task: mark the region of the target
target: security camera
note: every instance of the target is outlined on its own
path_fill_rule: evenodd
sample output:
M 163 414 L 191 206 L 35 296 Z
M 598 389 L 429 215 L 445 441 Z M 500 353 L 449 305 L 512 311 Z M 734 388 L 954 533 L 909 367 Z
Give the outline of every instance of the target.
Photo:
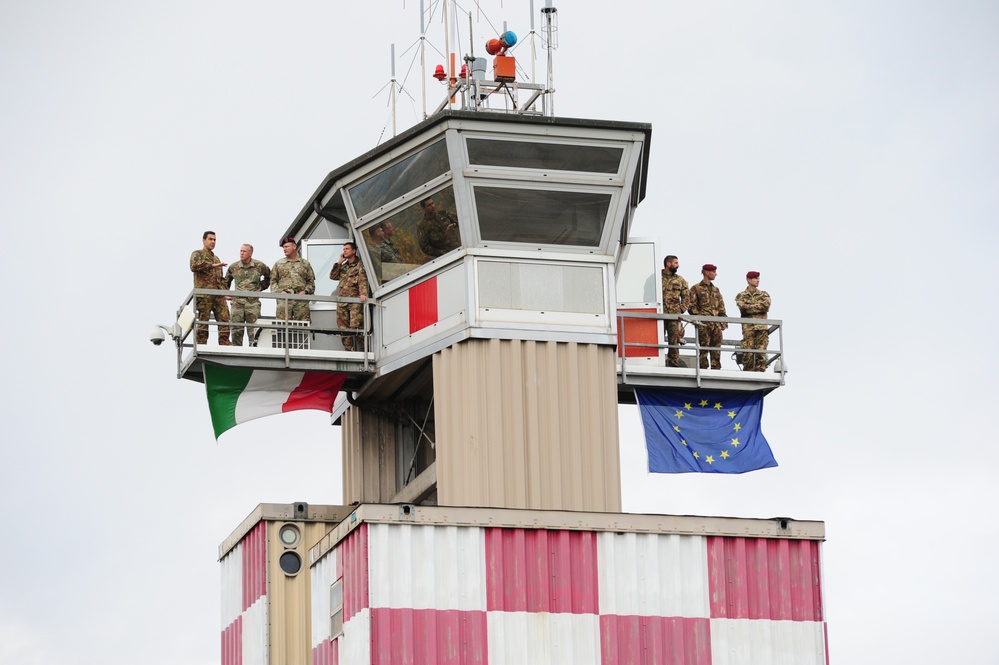
M 166 337 L 164 332 L 160 327 L 154 328 L 150 334 L 150 340 L 155 346 L 159 346 L 165 341 Z

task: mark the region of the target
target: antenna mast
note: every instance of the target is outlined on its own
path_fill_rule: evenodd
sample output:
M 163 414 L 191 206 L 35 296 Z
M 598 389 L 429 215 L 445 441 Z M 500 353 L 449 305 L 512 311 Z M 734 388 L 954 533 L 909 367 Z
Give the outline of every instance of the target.
M 546 0 L 546 6 L 541 10 L 544 15 L 545 21 L 545 36 L 547 52 L 547 91 L 549 99 L 548 111 L 548 115 L 554 115 L 554 92 L 553 61 L 553 52 L 557 47 L 557 23 L 556 19 L 557 9 L 552 6 L 552 0 Z

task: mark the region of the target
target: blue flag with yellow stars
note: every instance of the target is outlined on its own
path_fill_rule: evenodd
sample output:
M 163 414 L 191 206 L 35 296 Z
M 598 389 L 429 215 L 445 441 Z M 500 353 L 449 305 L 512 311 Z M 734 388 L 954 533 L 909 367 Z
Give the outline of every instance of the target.
M 649 471 L 653 473 L 739 473 L 777 466 L 769 445 L 761 430 L 763 392 L 727 393 L 665 389 L 636 388 L 635 392 L 642 417 L 647 445 Z

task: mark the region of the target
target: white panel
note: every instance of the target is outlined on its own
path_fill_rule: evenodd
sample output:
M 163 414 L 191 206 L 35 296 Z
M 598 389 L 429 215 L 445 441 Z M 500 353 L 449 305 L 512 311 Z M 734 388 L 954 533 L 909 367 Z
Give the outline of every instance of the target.
M 437 279 L 438 301 L 438 319 L 442 320 L 461 313 L 467 305 L 466 287 L 467 283 L 465 275 L 464 264 L 459 264 L 458 266 L 438 275 Z
M 383 300 L 380 310 L 381 314 L 383 344 L 387 345 L 404 338 L 409 334 L 409 298 L 408 291 L 392 296 Z
M 221 561 L 221 618 L 223 630 L 239 617 L 242 611 L 242 585 L 243 581 L 242 568 L 242 552 L 243 544 L 239 543 Z
M 656 245 L 652 242 L 631 242 L 623 248 L 618 264 L 616 283 L 617 303 L 659 303 L 661 299 L 661 279 L 657 279 L 660 275 L 656 258 Z
M 485 578 L 485 546 L 483 529 L 471 527 L 369 524 L 369 579 L 370 607 L 375 608 L 486 610 Z
M 314 648 L 325 640 L 331 637 L 330 609 L 330 586 L 337 580 L 335 550 L 331 550 L 310 569 L 311 592 L 311 623 L 312 647 Z
M 268 665 L 268 652 L 269 636 L 268 609 L 269 605 L 267 595 L 262 595 L 245 612 L 243 616 L 242 635 L 242 665 Z
M 712 660 L 713 665 L 825 665 L 823 622 L 804 622 L 738 619 L 712 619 L 710 624 Z
M 488 664 L 496 665 L 600 665 L 601 659 L 599 616 L 592 614 L 506 612 L 487 612 L 488 645 Z
M 479 308 L 509 309 L 535 311 L 604 314 L 607 310 L 604 285 L 604 265 L 586 266 L 557 264 L 511 263 L 492 261 L 481 261 L 477 263 L 478 270 Z
M 710 612 L 707 567 L 707 542 L 704 537 L 673 534 L 617 533 L 599 533 L 597 541 L 600 609 L 601 614 L 656 616 L 708 617 Z
M 338 638 L 338 660 L 342 665 L 365 664 L 371 663 L 371 641 L 370 610 L 366 608 L 356 613 L 343 626 L 343 635 Z

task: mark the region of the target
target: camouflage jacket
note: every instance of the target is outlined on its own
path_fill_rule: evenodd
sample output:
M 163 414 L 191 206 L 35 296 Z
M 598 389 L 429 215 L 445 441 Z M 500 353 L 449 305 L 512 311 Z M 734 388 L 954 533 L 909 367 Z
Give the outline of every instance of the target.
M 336 263 L 331 270 L 329 278 L 339 282 L 337 292 L 338 296 L 356 298 L 362 295 L 367 296 L 369 292 L 368 282 L 365 270 L 359 258 L 353 264 L 346 261 Z
M 754 291 L 745 290 L 737 295 L 735 300 L 738 307 L 743 318 L 757 318 L 766 319 L 771 305 L 771 299 L 767 292 L 758 289 Z
M 418 224 L 417 233 L 420 248 L 425 254 L 431 257 L 438 257 L 458 247 L 460 240 L 456 219 L 449 213 L 438 210 L 433 218 L 424 217 Z M 449 230 L 448 226 L 456 225 Z
M 380 258 L 382 262 L 403 263 L 400 252 L 391 239 L 385 239 L 380 246 Z
M 251 258 L 250 264 L 244 264 L 241 260 L 229 265 L 225 275 L 225 288 L 230 289 L 235 282 L 235 291 L 264 291 L 269 287 L 271 271 L 263 262 Z M 250 303 L 259 302 L 259 298 L 236 298 L 235 302 Z
M 276 262 L 270 274 L 271 282 L 271 291 L 276 292 L 305 293 L 310 295 L 315 293 L 315 276 L 312 266 L 307 260 L 300 258 L 293 260 L 282 258 Z
M 211 250 L 202 248 L 193 252 L 190 258 L 190 268 L 193 274 L 194 288 L 209 289 L 226 289 L 223 277 L 223 271 L 221 267 L 213 268 L 213 264 L 221 263 Z
M 694 315 L 709 316 L 718 316 L 722 317 L 727 316 L 724 301 L 719 289 L 711 283 L 706 284 L 702 281 L 694 285 L 690 290 L 690 301 L 688 309 L 689 313 Z
M 662 284 L 663 312 L 671 314 L 682 314 L 686 312 L 688 308 L 690 295 L 688 285 L 685 279 L 678 274 L 669 274 L 668 270 L 662 269 Z

